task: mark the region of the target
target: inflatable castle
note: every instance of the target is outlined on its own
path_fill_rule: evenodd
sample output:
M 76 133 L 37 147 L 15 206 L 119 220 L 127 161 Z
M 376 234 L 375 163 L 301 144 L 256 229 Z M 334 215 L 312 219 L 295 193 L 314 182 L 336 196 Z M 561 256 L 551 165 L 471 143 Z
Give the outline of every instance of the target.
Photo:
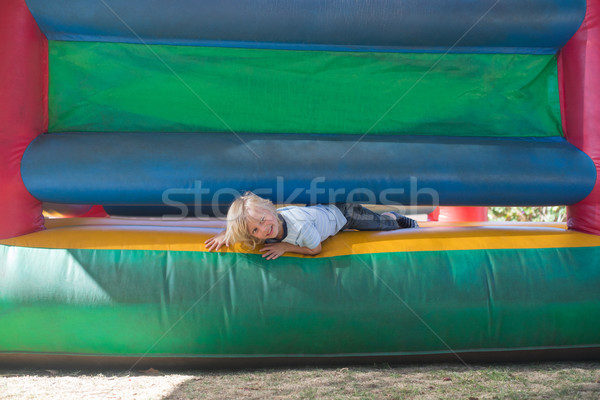
M 600 0 L 386 0 L 374 2 L 312 0 L 250 1 L 216 0 L 3 0 L 0 4 L 0 326 L 0 363 L 96 363 L 135 366 L 187 365 L 218 366 L 443 360 L 450 361 L 598 357 L 600 353 L 600 97 Z M 419 206 L 568 206 L 568 224 L 424 222 L 422 228 L 385 232 L 346 231 L 326 240 L 319 256 L 285 255 L 271 262 L 239 245 L 208 253 L 203 242 L 223 229 L 222 214 L 233 199 L 249 189 L 279 204 L 306 204 L 351 201 L 368 204 Z M 96 214 L 44 219 L 41 205 L 52 203 L 75 209 L 95 206 Z

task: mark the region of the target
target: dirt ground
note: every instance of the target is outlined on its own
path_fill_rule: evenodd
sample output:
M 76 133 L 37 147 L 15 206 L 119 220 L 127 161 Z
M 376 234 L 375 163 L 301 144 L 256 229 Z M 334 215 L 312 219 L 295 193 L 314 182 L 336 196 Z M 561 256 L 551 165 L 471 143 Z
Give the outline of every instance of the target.
M 0 370 L 0 399 L 72 400 L 95 399 L 162 399 L 174 400 L 195 399 L 457 399 L 473 400 L 478 399 L 600 399 L 600 362 L 488 365 L 459 365 L 452 364 L 391 366 L 386 364 L 337 368 L 292 368 L 243 370 L 163 371 L 152 369 L 127 372 L 113 371 L 37 370 Z

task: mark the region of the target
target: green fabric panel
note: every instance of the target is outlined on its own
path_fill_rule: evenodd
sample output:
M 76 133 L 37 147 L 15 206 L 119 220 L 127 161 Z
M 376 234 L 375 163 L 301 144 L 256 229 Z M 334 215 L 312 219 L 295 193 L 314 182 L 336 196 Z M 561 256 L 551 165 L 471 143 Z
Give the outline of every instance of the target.
M 558 91 L 556 58 L 552 55 L 433 54 L 322 52 L 125 44 L 109 43 L 49 41 L 50 78 L 49 103 L 50 131 L 196 132 L 323 133 L 473 136 L 562 136 Z
M 0 339 L 0 352 L 35 352 L 125 355 L 233 356 L 296 355 L 377 355 L 443 353 L 450 351 L 591 346 L 600 345 L 600 269 L 589 260 L 600 259 L 600 247 L 544 249 L 416 252 L 344 256 L 328 258 L 301 258 L 283 257 L 268 263 L 258 255 L 228 253 L 104 250 L 41 249 L 0 246 Z

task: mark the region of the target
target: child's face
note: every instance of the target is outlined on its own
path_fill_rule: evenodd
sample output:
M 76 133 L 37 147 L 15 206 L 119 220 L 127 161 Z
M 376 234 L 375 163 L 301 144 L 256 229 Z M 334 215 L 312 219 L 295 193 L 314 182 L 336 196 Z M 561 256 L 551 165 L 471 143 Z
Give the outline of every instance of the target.
M 261 208 L 249 207 L 247 225 L 249 234 L 254 237 L 262 240 L 272 238 L 276 238 L 279 232 L 279 223 L 276 215 L 269 211 Z

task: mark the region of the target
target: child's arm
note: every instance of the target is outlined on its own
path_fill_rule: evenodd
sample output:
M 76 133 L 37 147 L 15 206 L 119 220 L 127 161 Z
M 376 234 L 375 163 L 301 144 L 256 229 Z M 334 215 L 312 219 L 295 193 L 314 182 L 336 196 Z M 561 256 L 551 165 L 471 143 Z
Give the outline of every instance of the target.
M 224 245 L 229 248 L 229 244 L 225 239 L 225 230 L 223 231 L 217 235 L 205 241 L 205 245 L 206 247 L 209 251 L 213 251 L 213 250 L 217 251 Z
M 318 255 L 321 251 L 321 243 L 313 249 L 308 248 L 299 246 L 284 242 L 277 243 L 272 243 L 266 244 L 259 250 L 262 252 L 264 251 L 263 257 L 266 257 L 268 261 L 277 258 L 286 252 L 290 252 L 309 255 Z

